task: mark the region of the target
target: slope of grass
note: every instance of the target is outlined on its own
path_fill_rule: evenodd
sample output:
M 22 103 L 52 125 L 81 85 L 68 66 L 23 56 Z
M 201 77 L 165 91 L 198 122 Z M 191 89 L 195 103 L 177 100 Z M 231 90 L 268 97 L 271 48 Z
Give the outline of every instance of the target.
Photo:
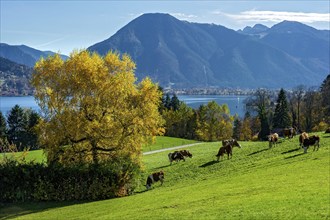
M 234 148 L 233 158 L 228 161 L 225 155 L 223 161 L 215 162 L 215 155 L 221 143 L 206 143 L 188 148 L 194 156 L 184 162 L 174 163 L 170 167 L 167 157 L 168 151 L 145 156 L 144 160 L 146 169 L 140 180 L 140 184 L 134 195 L 122 198 L 101 201 L 81 203 L 39 203 L 15 204 L 2 208 L 0 217 L 16 217 L 20 219 L 330 219 L 330 136 L 319 133 L 321 137 L 321 145 L 319 150 L 314 152 L 310 148 L 307 154 L 303 154 L 303 150 L 298 146 L 298 138 L 282 140 L 277 146 L 268 150 L 268 142 L 241 142 L 242 149 Z M 146 177 L 153 171 L 165 170 L 165 182 L 163 186 L 158 183 L 154 184 L 152 190 L 146 191 L 144 186 Z
M 170 137 L 162 136 L 157 136 L 155 142 L 155 143 L 143 146 L 143 152 L 153 151 L 156 150 L 168 148 L 184 145 L 196 143 L 198 142 L 194 140 L 190 140 L 179 138 Z
M 194 140 L 190 140 L 179 138 L 168 137 L 162 136 L 157 136 L 155 141 L 156 142 L 151 144 L 145 145 L 143 147 L 143 152 L 153 151 L 156 150 L 173 147 L 190 144 L 196 143 L 198 142 Z M 46 158 L 42 150 L 32 150 L 34 151 L 29 151 L 25 153 L 21 152 L 13 153 L 1 153 L 0 156 L 0 160 L 4 157 L 13 157 L 17 159 L 22 159 L 24 154 L 26 154 L 25 159 L 25 160 L 29 161 L 42 162 L 46 162 Z
M 0 160 L 4 158 L 5 157 L 10 158 L 12 157 L 18 160 L 20 160 L 24 159 L 27 161 L 32 161 L 39 162 L 41 163 L 46 162 L 46 158 L 42 150 L 34 150 L 25 152 L 5 153 L 1 153 L 0 156 Z

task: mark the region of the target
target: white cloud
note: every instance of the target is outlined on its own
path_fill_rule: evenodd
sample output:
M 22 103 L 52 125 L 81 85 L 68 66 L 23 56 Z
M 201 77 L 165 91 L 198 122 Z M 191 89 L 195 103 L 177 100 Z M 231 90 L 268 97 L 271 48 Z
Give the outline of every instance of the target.
M 256 22 L 280 22 L 284 20 L 296 21 L 305 23 L 324 22 L 330 22 L 330 14 L 328 13 L 312 13 L 296 12 L 274 11 L 260 11 L 252 10 L 250 11 L 245 11 L 238 14 L 232 14 L 224 13 L 220 11 L 214 11 L 213 14 L 219 15 L 223 15 L 233 19 L 237 21 Z

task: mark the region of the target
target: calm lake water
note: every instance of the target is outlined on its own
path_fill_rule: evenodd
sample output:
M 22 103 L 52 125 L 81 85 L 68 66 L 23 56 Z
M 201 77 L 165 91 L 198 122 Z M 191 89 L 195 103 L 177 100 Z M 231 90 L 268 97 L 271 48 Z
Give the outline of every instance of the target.
M 224 95 L 178 95 L 179 100 L 183 101 L 189 106 L 196 109 L 202 104 L 206 105 L 209 101 L 215 101 L 219 104 L 227 104 L 229 108 L 232 115 L 237 114 L 243 118 L 245 111 L 244 100 L 248 97 L 246 96 Z M 30 108 L 38 112 L 39 108 L 33 96 L 27 96 L 23 97 L 0 97 L 0 111 L 5 115 L 17 104 L 23 108 Z

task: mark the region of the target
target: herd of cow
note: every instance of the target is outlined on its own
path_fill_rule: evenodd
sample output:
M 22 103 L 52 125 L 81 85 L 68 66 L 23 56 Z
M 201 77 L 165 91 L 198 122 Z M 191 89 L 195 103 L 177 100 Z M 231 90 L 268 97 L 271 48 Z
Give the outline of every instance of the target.
M 319 149 L 320 137 L 317 135 L 313 135 L 309 136 L 308 133 L 304 132 L 300 134 L 299 138 L 299 142 L 300 146 L 304 149 L 304 153 L 307 153 L 307 149 L 311 146 L 314 146 L 314 151 Z M 274 133 L 268 136 L 269 145 L 270 149 L 274 144 L 274 146 L 276 145 L 279 138 L 279 135 L 276 133 Z M 295 131 L 293 134 L 293 132 L 287 137 L 291 138 L 295 135 Z M 284 137 L 286 137 L 285 135 Z
M 299 142 L 300 146 L 304 149 L 304 153 L 307 153 L 307 150 L 310 146 L 314 146 L 314 151 L 319 149 L 320 137 L 316 135 L 309 136 L 307 132 L 302 132 L 299 137 Z M 230 159 L 232 156 L 233 147 L 241 148 L 241 146 L 236 139 L 232 139 L 228 140 L 223 140 L 222 145 L 219 150 L 216 156 L 218 162 L 222 156 L 223 159 L 224 154 L 227 154 L 227 158 Z M 176 151 L 167 155 L 171 165 L 173 161 L 179 162 L 181 160 L 185 161 L 185 157 L 192 158 L 192 154 L 186 150 L 179 150 L 181 151 Z M 147 190 L 149 190 L 152 184 L 156 182 L 160 181 L 162 186 L 164 179 L 164 174 L 163 170 L 152 174 L 148 176 L 146 186 Z M 275 132 L 268 136 L 269 146 L 270 148 L 276 145 L 279 139 L 279 134 Z M 288 129 L 284 129 L 279 132 L 283 137 L 293 138 L 296 132 L 293 128 Z

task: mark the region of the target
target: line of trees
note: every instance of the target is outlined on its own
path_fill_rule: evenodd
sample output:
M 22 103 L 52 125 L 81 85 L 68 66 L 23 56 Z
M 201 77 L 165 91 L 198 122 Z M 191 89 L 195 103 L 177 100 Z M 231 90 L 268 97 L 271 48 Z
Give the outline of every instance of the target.
M 161 113 L 166 122 L 165 129 L 165 135 L 168 136 L 200 140 L 205 141 L 216 141 L 233 137 L 239 140 L 265 140 L 269 134 L 279 129 L 294 127 L 299 132 L 306 131 L 308 132 L 325 130 L 330 124 L 330 75 L 328 75 L 320 87 L 316 89 L 299 86 L 295 88 L 290 93 L 281 88 L 278 94 L 266 89 L 258 89 L 253 96 L 249 97 L 246 102 L 246 113 L 243 118 L 231 115 L 227 105 L 219 105 L 215 102 L 211 102 L 206 105 L 202 105 L 197 109 L 193 109 L 177 99 L 175 94 L 171 97 L 167 94 L 162 101 Z
M 230 115 L 230 110 L 226 104 L 220 105 L 213 101 L 210 102 L 206 105 L 202 105 L 197 109 L 193 109 L 183 102 L 179 100 L 175 94 L 171 97 L 167 94 L 163 99 L 160 109 L 161 114 L 165 121 L 165 135 L 167 136 L 208 141 L 217 141 L 231 137 L 233 132 L 232 128 L 232 124 L 234 117 Z
M 4 152 L 9 150 L 7 148 L 8 144 L 12 144 L 16 146 L 18 151 L 22 151 L 26 148 L 33 149 L 38 149 L 38 136 L 35 129 L 40 119 L 40 117 L 38 113 L 30 109 L 24 109 L 18 105 L 15 105 L 8 113 L 7 117 L 4 116 L 2 112 L 0 112 L 0 152 Z

